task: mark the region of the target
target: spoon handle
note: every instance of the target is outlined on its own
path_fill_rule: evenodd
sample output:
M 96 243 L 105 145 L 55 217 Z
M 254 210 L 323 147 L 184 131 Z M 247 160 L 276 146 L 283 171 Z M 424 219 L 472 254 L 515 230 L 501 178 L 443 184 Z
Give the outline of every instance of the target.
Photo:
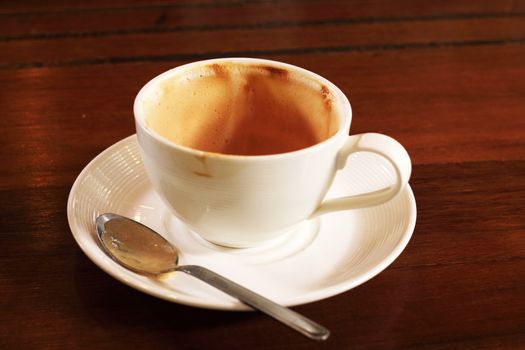
M 316 340 L 326 340 L 330 333 L 328 329 L 307 318 L 260 295 L 208 269 L 201 266 L 190 265 L 178 266 L 175 270 L 184 272 L 209 284 L 227 294 L 236 298 L 251 307 L 265 313 L 301 333 L 309 338 Z

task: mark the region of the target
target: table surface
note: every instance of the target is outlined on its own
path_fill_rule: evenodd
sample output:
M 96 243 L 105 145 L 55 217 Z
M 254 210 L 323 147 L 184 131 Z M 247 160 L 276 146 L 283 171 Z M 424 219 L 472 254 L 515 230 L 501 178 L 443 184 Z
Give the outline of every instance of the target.
M 0 6 L 0 106 L 1 110 L 0 189 L 2 206 L 0 244 L 0 349 L 136 348 L 141 349 L 243 349 L 458 348 L 462 349 L 525 348 L 525 1 L 478 1 L 274 1 L 202 0 L 196 1 L 96 0 L 89 2 L 5 0 Z M 134 133 L 132 103 L 139 88 L 152 77 L 172 67 L 195 60 L 228 56 L 252 56 L 284 61 L 315 71 L 337 84 L 352 101 L 354 117 L 351 133 L 374 131 L 390 135 L 406 146 L 414 163 L 411 183 L 419 209 L 415 232 L 406 249 L 392 265 L 367 283 L 334 297 L 293 308 L 333 330 L 330 340 L 321 344 L 307 340 L 259 313 L 225 312 L 193 308 L 163 301 L 122 285 L 94 265 L 76 245 L 67 223 L 66 202 L 73 182 L 85 165 L 108 146 Z

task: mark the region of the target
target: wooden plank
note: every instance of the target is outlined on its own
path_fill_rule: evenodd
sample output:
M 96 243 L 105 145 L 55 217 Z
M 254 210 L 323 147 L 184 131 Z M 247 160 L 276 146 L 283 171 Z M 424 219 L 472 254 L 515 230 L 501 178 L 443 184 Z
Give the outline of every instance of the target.
M 433 49 L 368 51 L 317 55 L 287 56 L 278 55 L 267 57 L 298 65 L 319 73 L 335 83 L 348 95 L 353 107 L 352 133 L 375 131 L 391 135 L 407 147 L 414 164 L 445 163 L 497 160 L 525 160 L 525 120 L 522 113 L 525 108 L 525 81 L 521 78 L 525 73 L 522 59 L 525 55 L 525 45 L 487 45 Z M 134 97 L 142 85 L 154 76 L 185 61 L 11 70 L 0 70 L 0 80 L 4 84 L 0 99 L 3 110 L 3 124 L 9 126 L 9 132 L 3 135 L 0 151 L 0 161 L 10 167 L 3 167 L 0 176 L 0 188 L 45 186 L 53 183 L 62 185 L 71 184 L 84 165 L 102 150 L 118 140 L 134 132 L 132 109 Z
M 517 344 L 524 339 L 523 329 L 525 325 L 525 304 L 519 290 L 524 287 L 524 276 L 525 261 L 521 259 L 516 261 L 496 262 L 480 262 L 476 264 L 461 264 L 444 267 L 436 266 L 406 270 L 388 269 L 376 278 L 341 297 L 341 301 L 336 301 L 341 310 L 350 310 L 356 328 L 343 330 L 353 334 L 347 338 L 343 332 L 335 338 L 340 348 L 354 344 L 363 344 L 362 348 L 374 347 L 379 348 L 426 348 L 426 346 L 440 348 L 474 348 L 475 343 L 496 343 L 500 341 Z M 442 247 L 447 250 L 455 244 L 452 240 Z M 329 319 L 326 324 L 332 325 Z
M 112 1 L 97 0 L 86 2 L 73 2 L 66 0 L 54 0 L 43 2 L 36 0 L 30 0 L 21 2 L 13 0 L 2 1 L 0 8 L 0 14 L 20 15 L 36 13 L 71 12 L 69 13 L 111 10 L 117 9 L 119 10 L 153 8 L 176 7 L 189 7 L 220 6 L 224 4 L 237 5 L 243 2 L 241 0 L 180 0 L 175 3 L 170 0 L 157 0 L 153 1 L 143 0 L 110 0 Z
M 0 13 L 9 14 L 68 12 L 80 12 L 118 10 L 126 10 L 156 8 L 188 8 L 192 7 L 203 8 L 258 6 L 262 8 L 282 5 L 308 9 L 314 3 L 319 2 L 310 0 L 219 0 L 182 0 L 175 2 L 168 0 L 158 0 L 154 1 L 142 0 L 127 1 L 123 0 L 96 0 L 85 3 L 77 3 L 64 0 L 54 0 L 43 3 L 37 0 L 32 0 L 20 2 L 15 0 L 4 0 L 0 7 Z M 506 0 L 495 3 L 489 0 L 484 0 L 473 2 L 465 0 L 451 2 L 444 0 L 433 1 L 432 3 L 415 3 L 408 0 L 401 0 L 394 3 L 387 0 L 375 0 L 369 1 L 359 0 L 355 1 L 335 0 L 328 0 L 320 5 L 333 9 L 347 8 L 357 14 L 375 14 L 379 13 L 392 14 L 417 14 L 430 13 L 473 12 L 481 10 L 486 11 L 518 11 L 524 7 L 523 0 Z
M 0 314 L 0 344 L 4 348 L 85 348 L 82 344 L 89 344 L 88 348 L 115 348 L 115 338 L 120 347 L 171 349 L 174 345 L 165 339 L 173 339 L 180 348 L 209 348 L 209 337 L 213 337 L 223 346 L 235 349 L 252 348 L 251 343 L 257 338 L 255 349 L 282 349 L 282 343 L 287 344 L 287 348 L 315 349 L 318 344 L 309 342 L 285 328 L 276 326 L 273 320 L 257 313 L 227 313 L 186 307 L 168 303 L 143 294 L 118 282 L 100 270 L 81 253 L 78 247 L 67 247 L 72 255 L 29 256 L 17 258 L 2 259 L 2 304 L 4 312 Z M 375 278 L 351 291 L 314 304 L 294 308 L 331 329 L 333 335 L 326 346 L 335 349 L 360 348 L 475 348 L 476 344 L 485 345 L 521 345 L 525 338 L 523 333 L 525 308 L 523 297 L 525 263 L 523 259 L 512 262 L 493 262 L 455 265 L 447 267 L 437 266 L 407 270 L 388 268 Z M 242 337 L 229 336 L 233 327 Z M 61 238 L 68 240 L 68 233 L 64 231 Z M 265 336 L 271 330 L 275 337 Z M 444 250 L 455 243 L 449 241 Z M 8 266 L 19 266 L 16 270 Z
M 411 185 L 416 197 L 418 210 L 417 228 L 409 246 L 395 264 L 396 268 L 407 269 L 415 266 L 424 267 L 452 266 L 459 264 L 472 264 L 505 261 L 509 263 L 516 260 L 525 259 L 525 200 L 525 160 L 513 162 L 502 162 L 496 161 L 433 165 L 415 165 Z M 439 183 L 438 178 L 442 179 L 443 183 Z M 489 184 L 486 179 L 491 179 Z
M 492 16 L 519 16 L 525 9 L 525 2 L 506 1 L 439 1 L 415 3 L 408 0 L 392 2 L 384 0 L 361 2 L 332 0 L 321 3 L 308 1 L 298 3 L 291 1 L 237 3 L 237 1 L 186 3 L 153 3 L 145 2 L 125 5 L 119 2 L 90 2 L 86 3 L 62 2 L 16 2 L 10 6 L 0 7 L 0 39 L 27 38 L 39 38 L 77 36 L 99 36 L 105 34 L 128 32 L 149 32 L 189 30 L 199 30 L 224 27 L 261 27 L 288 24 L 300 25 L 315 22 L 374 22 L 408 20 L 424 17 L 429 20 L 440 18 L 464 18 Z M 9 11 L 23 11 L 17 14 L 10 14 Z M 89 7 L 80 13 L 78 8 Z
M 511 162 L 492 161 L 466 164 L 428 164 L 415 166 L 412 184 L 418 203 L 418 220 L 413 237 L 403 254 L 381 274 L 363 285 L 344 294 L 297 309 L 332 329 L 333 337 L 328 344 L 335 348 L 361 347 L 394 348 L 423 347 L 469 347 L 477 345 L 515 345 L 523 341 L 525 322 L 525 302 L 521 294 L 525 286 L 525 203 L 520 200 L 525 194 L 525 161 Z M 139 293 L 109 277 L 86 258 L 70 236 L 66 218 L 63 212 L 69 186 L 0 190 L 0 198 L 3 204 L 17 198 L 13 205 L 5 206 L 1 219 L 3 244 L 11 248 L 0 256 L 0 302 L 5 312 L 0 313 L 0 343 L 5 348 L 20 347 L 45 348 L 50 340 L 67 348 L 74 348 L 91 337 L 95 328 L 97 336 L 91 346 L 103 346 L 122 334 L 121 346 L 138 343 L 161 349 L 166 345 L 165 338 L 182 339 L 198 348 L 205 347 L 210 336 L 221 338 L 221 344 L 235 346 L 235 340 L 225 334 L 234 325 L 239 332 L 256 336 L 262 348 L 278 345 L 263 335 L 267 329 L 274 329 L 286 342 L 297 347 L 315 346 L 284 328 L 276 327 L 272 320 L 257 314 L 221 313 L 178 306 Z M 252 337 L 245 336 L 238 347 L 247 348 Z M 352 328 L 339 319 L 351 314 Z M 153 324 L 152 328 L 144 328 L 144 324 Z M 204 328 L 208 337 L 201 337 Z
M 179 58 L 226 55 L 236 56 L 240 54 L 248 55 L 252 52 L 279 51 L 291 52 L 331 50 L 365 50 L 370 47 L 395 46 L 406 47 L 421 45 L 440 45 L 467 42 L 525 41 L 525 16 L 516 18 L 489 18 L 455 21 L 423 21 L 397 22 L 376 24 L 364 23 L 353 25 L 337 25 L 256 29 L 248 31 L 239 29 L 169 33 L 119 35 L 96 37 L 64 38 L 49 40 L 0 41 L 0 52 L 6 53 L 0 57 L 0 68 L 57 65 L 93 64 L 107 62 L 144 60 L 174 56 Z
M 307 0 L 253 0 L 249 1 L 235 0 L 183 0 L 175 2 L 168 0 L 158 0 L 154 1 L 142 0 L 127 1 L 123 0 L 113 0 L 109 1 L 97 0 L 81 3 L 64 0 L 54 0 L 43 2 L 36 0 L 21 1 L 11 0 L 4 0 L 0 7 L 0 14 L 50 13 L 55 12 L 78 12 L 101 11 L 117 9 L 123 11 L 138 8 L 142 10 L 150 8 L 181 8 L 196 7 L 201 8 L 214 7 L 240 7 L 256 5 L 260 8 L 265 8 L 281 4 L 290 5 L 301 9 L 306 8 L 317 1 Z M 440 0 L 429 3 L 415 3 L 409 0 L 401 0 L 394 3 L 387 0 L 374 0 L 370 1 L 360 0 L 355 1 L 335 0 L 330 0 L 322 3 L 319 9 L 323 6 L 331 10 L 347 9 L 346 11 L 361 15 L 366 14 L 372 15 L 380 13 L 389 15 L 399 14 L 447 13 L 462 12 L 491 11 L 518 11 L 524 8 L 523 0 L 503 0 L 496 3 L 489 0 L 482 0 L 474 2 L 466 0 L 461 0 L 452 2 L 445 0 Z

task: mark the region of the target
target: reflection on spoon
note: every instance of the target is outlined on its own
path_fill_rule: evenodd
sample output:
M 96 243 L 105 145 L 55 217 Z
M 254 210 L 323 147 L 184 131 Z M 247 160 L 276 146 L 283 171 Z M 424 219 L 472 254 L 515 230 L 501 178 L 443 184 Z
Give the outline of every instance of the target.
M 157 276 L 167 273 L 177 271 L 183 272 L 195 277 L 236 298 L 251 307 L 263 312 L 312 339 L 319 340 L 326 340 L 329 336 L 329 330 L 307 318 L 260 295 L 243 287 L 236 283 L 202 266 L 192 265 L 178 266 L 178 254 L 174 247 L 158 233 L 136 221 L 116 214 L 106 213 L 98 217 L 96 221 L 96 230 L 103 248 L 108 255 L 115 261 L 128 269 L 140 274 L 148 276 Z

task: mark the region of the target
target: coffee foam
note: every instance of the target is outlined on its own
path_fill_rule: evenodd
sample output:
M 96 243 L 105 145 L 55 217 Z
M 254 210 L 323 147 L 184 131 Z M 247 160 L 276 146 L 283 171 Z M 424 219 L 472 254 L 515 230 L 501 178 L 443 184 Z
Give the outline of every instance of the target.
M 143 101 L 142 107 L 145 114 L 146 126 L 163 137 L 177 144 L 205 151 L 229 154 L 246 155 L 262 155 L 288 152 L 311 146 L 324 140 L 336 133 L 339 127 L 334 99 L 329 89 L 318 81 L 294 74 L 287 70 L 270 66 L 241 65 L 242 64 L 213 64 L 181 72 L 160 82 Z

